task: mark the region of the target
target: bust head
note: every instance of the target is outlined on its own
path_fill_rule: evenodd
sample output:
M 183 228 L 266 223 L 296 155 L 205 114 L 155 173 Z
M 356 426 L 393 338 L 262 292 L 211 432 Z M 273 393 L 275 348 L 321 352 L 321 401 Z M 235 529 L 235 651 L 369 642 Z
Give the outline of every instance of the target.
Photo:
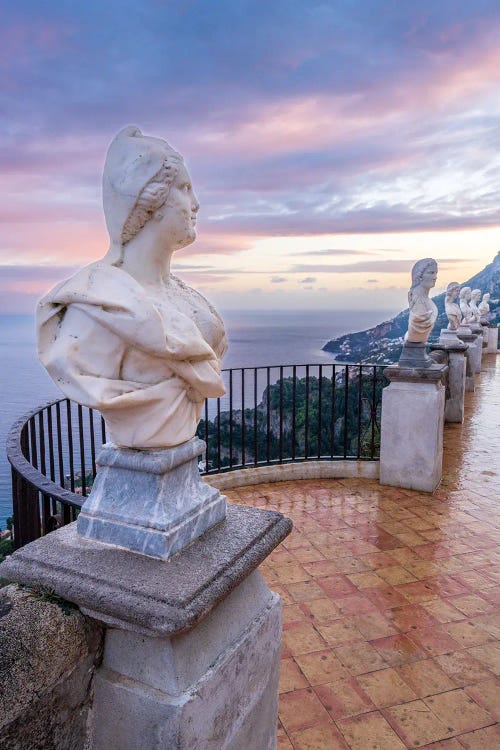
M 419 286 L 423 287 L 427 291 L 436 285 L 438 267 L 436 261 L 431 258 L 426 258 L 418 261 L 413 266 L 411 274 L 412 276 L 412 290 Z
M 471 288 L 466 286 L 461 288 L 460 293 L 460 301 L 466 302 L 471 299 Z
M 485 292 L 483 296 L 482 301 L 486 303 L 489 303 L 490 299 L 491 296 L 489 292 Z
M 149 221 L 156 220 L 161 221 L 166 211 L 165 207 L 172 202 L 171 193 L 176 186 L 181 193 L 187 186 L 191 192 L 190 180 L 182 156 L 177 152 L 164 140 L 143 135 L 139 128 L 132 126 L 127 126 L 116 135 L 109 147 L 103 173 L 103 204 L 106 222 L 112 245 L 123 248 L 140 233 Z M 195 240 L 194 217 L 199 207 L 194 196 L 185 212 L 190 214 L 192 227 L 185 227 L 186 237 L 182 240 L 177 238 L 177 247 L 184 246 Z
M 460 285 L 456 282 L 452 282 L 448 284 L 446 292 L 446 302 L 454 302 L 458 298 L 460 291 Z
M 471 293 L 471 300 L 476 304 L 478 303 L 481 298 L 482 294 L 481 290 L 479 289 L 473 289 Z

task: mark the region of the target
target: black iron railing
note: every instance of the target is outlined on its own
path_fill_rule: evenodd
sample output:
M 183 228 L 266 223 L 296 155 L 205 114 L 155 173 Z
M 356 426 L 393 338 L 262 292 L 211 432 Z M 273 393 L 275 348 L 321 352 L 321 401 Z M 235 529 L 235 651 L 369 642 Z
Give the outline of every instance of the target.
M 379 455 L 380 417 L 382 388 L 388 383 L 382 373 L 384 366 L 336 363 L 332 365 L 301 365 L 232 369 L 223 371 L 227 392 L 223 398 L 207 400 L 197 434 L 207 443 L 205 455 L 200 458 L 200 473 L 209 474 L 274 464 L 315 460 L 377 460 Z M 7 441 L 7 453 L 12 469 L 12 490 L 15 546 L 19 547 L 76 518 L 84 498 L 90 490 L 96 473 L 96 460 L 101 446 L 106 440 L 105 423 L 99 413 L 62 398 L 34 409 L 13 426 Z

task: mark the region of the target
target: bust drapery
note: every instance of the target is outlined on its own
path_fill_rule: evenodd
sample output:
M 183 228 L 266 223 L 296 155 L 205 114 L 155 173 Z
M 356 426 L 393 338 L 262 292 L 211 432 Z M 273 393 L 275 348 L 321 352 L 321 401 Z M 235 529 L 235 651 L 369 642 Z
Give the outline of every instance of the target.
M 220 375 L 220 359 L 227 348 L 223 323 L 215 311 L 201 295 L 172 277 L 174 288 L 193 300 L 213 326 L 213 348 L 204 338 L 194 321 L 168 304 L 159 309 L 135 280 L 119 268 L 99 262 L 86 267 L 59 285 L 40 301 L 38 309 L 39 349 L 40 359 L 56 383 L 67 397 L 101 411 L 107 423 L 111 438 L 116 444 L 139 448 L 166 447 L 178 444 L 194 436 L 205 397 L 220 397 L 225 391 Z

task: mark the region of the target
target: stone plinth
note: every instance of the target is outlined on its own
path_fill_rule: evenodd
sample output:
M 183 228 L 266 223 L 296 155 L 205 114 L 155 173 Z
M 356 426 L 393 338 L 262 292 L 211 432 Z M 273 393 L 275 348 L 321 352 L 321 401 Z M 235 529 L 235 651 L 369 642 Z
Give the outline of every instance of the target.
M 413 342 L 405 341 L 403 347 L 398 364 L 400 367 L 411 368 L 425 368 L 430 367 L 433 363 L 429 357 L 426 350 L 426 342 Z
M 444 380 L 448 367 L 434 364 L 427 368 L 420 370 L 391 366 L 385 369 L 384 373 L 391 382 L 383 391 L 381 427 L 380 483 L 417 490 L 432 492 L 439 484 L 442 474 L 443 432 L 445 397 Z
M 448 343 L 453 345 L 460 344 L 460 340 L 457 335 L 458 330 L 445 328 L 440 330 L 439 343 L 444 344 Z
M 478 336 L 475 345 L 476 349 L 474 363 L 474 372 L 478 375 L 481 371 L 482 357 L 484 345 L 484 341 L 483 330 L 481 326 L 476 324 L 470 326 L 472 334 Z
M 457 338 L 454 342 L 450 336 L 441 336 L 439 343 L 431 344 L 430 350 L 442 350 L 446 353 L 447 359 L 448 370 L 446 382 L 446 395 L 444 416 L 445 422 L 458 423 L 462 423 L 464 419 L 464 401 L 466 374 L 466 354 L 468 346 Z
M 488 344 L 485 354 L 496 354 L 498 350 L 498 326 L 490 324 L 489 329 L 488 340 Z
M 21 583 L 45 587 L 79 606 L 84 613 L 109 626 L 106 631 L 103 661 L 94 681 L 94 700 L 90 749 L 95 750 L 156 750 L 193 748 L 239 750 L 275 750 L 281 620 L 279 597 L 268 589 L 256 568 L 291 530 L 291 522 L 279 513 L 229 505 L 226 519 L 172 559 L 165 561 L 80 538 L 73 523 L 18 550 L 0 566 L 0 576 Z
M 469 345 L 466 354 L 466 379 L 465 390 L 468 392 L 475 392 L 475 377 L 477 370 L 478 355 L 480 362 L 481 354 L 481 341 L 478 345 L 478 337 L 474 334 L 464 327 L 460 327 L 457 331 L 457 337 L 463 342 Z
M 110 444 L 104 445 L 97 459 L 98 471 L 91 493 L 83 506 L 77 522 L 78 533 L 85 538 L 118 546 L 158 558 L 168 559 L 226 517 L 226 498 L 217 490 L 208 486 L 200 477 L 197 458 L 204 453 L 207 445 L 196 437 L 180 446 L 162 450 L 136 450 L 116 447 Z

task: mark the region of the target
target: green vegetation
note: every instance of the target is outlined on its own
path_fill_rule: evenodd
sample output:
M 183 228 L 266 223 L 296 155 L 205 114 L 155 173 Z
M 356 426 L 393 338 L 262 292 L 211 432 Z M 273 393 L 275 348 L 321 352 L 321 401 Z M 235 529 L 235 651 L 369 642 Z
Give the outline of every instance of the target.
M 14 551 L 13 543 L 12 539 L 5 538 L 5 539 L 0 540 L 0 563 L 9 555 Z
M 10 537 L 5 537 L 0 540 L 0 563 L 9 555 L 14 551 L 12 536 L 13 524 L 13 518 L 9 517 L 6 522 L 6 526 L 8 531 L 10 531 Z M 2 531 L 0 527 L 0 532 Z
M 358 368 L 352 368 L 346 383 L 344 372 L 337 375 L 334 386 L 330 378 L 322 377 L 296 378 L 295 383 L 290 376 L 266 388 L 257 409 L 233 410 L 231 428 L 229 411 L 221 412 L 220 419 L 221 467 L 241 464 L 244 450 L 245 464 L 253 465 L 256 445 L 257 461 L 261 461 L 324 456 L 351 457 L 374 458 L 378 456 L 380 438 L 379 429 L 381 393 L 385 380 L 378 370 L 378 379 L 374 386 L 371 370 L 365 370 L 360 378 Z M 217 438 L 219 425 L 217 418 L 199 424 L 198 436 L 207 440 L 209 468 L 215 468 L 218 464 Z M 232 458 L 229 450 L 232 440 Z

